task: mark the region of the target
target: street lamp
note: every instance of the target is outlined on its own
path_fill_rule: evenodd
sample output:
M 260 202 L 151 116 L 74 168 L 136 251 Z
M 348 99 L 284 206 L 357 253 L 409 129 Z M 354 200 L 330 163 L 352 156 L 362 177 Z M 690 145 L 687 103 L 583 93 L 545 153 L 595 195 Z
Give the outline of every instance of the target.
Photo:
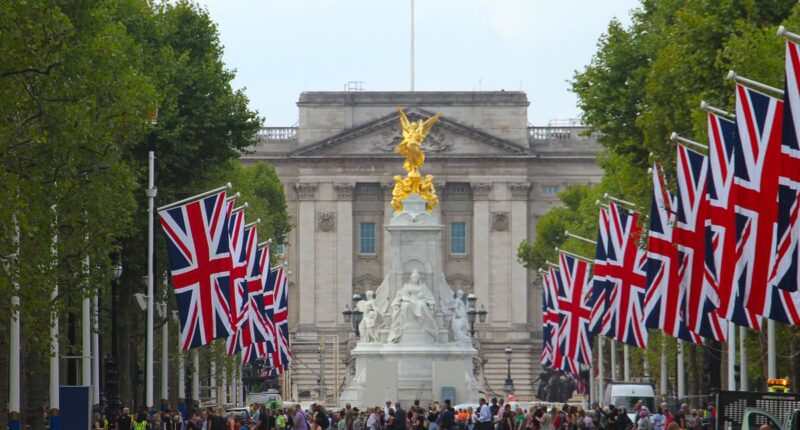
M 318 359 L 320 364 L 320 368 L 318 377 L 319 393 L 319 400 L 324 403 L 325 397 L 324 374 L 324 350 L 321 346 L 317 348 Z
M 474 293 L 470 293 L 467 297 L 468 304 L 468 308 L 467 313 L 470 326 L 470 336 L 475 338 L 475 329 L 474 325 L 476 321 L 476 316 L 480 323 L 485 323 L 487 312 L 482 303 L 480 311 L 476 309 L 476 305 L 477 297 Z
M 110 354 L 106 357 L 105 364 L 106 385 L 105 390 L 109 400 L 106 411 L 108 418 L 113 421 L 116 419 L 122 406 L 119 391 L 119 378 L 116 360 L 118 359 L 118 337 L 119 333 L 118 320 L 119 282 L 123 273 L 123 267 L 121 261 L 121 257 L 118 253 L 115 257 L 115 264 L 113 270 L 111 308 L 111 325 L 112 323 L 111 337 L 112 345 Z
M 514 387 L 513 380 L 511 379 L 510 368 L 510 364 L 512 359 L 512 355 L 513 349 L 509 346 L 507 346 L 504 351 L 507 364 L 507 377 L 505 381 L 504 388 L 507 394 L 514 392 Z
M 360 338 L 359 325 L 363 318 L 363 312 L 358 309 L 357 303 L 364 298 L 359 294 L 357 293 L 352 296 L 353 304 L 353 308 L 351 309 L 348 304 L 345 305 L 345 309 L 342 313 L 346 323 L 352 323 L 356 336 Z

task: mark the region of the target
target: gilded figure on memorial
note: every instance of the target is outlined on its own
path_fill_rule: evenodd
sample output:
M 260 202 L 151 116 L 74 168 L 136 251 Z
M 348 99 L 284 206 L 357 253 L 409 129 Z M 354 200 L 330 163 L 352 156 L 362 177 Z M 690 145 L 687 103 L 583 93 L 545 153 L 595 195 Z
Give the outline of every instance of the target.
M 421 145 L 430 131 L 433 125 L 439 118 L 440 114 L 435 115 L 426 120 L 409 121 L 402 108 L 398 107 L 399 112 L 403 138 L 394 151 L 406 158 L 402 167 L 408 172 L 405 178 L 398 175 L 394 177 L 395 181 L 395 186 L 392 193 L 393 197 L 391 204 L 397 213 L 403 210 L 402 200 L 412 193 L 418 193 L 426 202 L 426 209 L 430 211 L 437 206 L 439 202 L 434 188 L 432 175 L 427 175 L 423 178 L 419 172 L 425 160 L 425 155 Z

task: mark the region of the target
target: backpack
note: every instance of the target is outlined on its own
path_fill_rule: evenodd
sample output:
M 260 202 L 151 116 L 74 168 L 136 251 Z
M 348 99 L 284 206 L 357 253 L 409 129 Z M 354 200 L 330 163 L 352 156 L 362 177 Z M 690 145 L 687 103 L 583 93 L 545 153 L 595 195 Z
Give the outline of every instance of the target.
M 328 428 L 330 423 L 327 415 L 323 413 L 318 413 L 317 421 L 317 425 L 318 425 L 324 429 Z

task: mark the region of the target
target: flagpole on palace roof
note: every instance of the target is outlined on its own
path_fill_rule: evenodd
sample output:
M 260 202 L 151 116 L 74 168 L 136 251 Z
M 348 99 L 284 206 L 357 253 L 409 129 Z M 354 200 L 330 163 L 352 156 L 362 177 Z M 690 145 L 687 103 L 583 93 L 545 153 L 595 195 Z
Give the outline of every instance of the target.
M 410 91 L 415 91 L 415 21 L 414 0 L 411 0 L 410 5 L 411 17 L 410 22 L 411 26 L 410 55 Z

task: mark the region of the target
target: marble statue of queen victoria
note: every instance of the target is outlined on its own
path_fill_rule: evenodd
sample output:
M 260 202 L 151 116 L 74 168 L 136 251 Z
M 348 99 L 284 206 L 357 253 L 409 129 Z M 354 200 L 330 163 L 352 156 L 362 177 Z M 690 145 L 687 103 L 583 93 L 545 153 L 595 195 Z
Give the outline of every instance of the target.
M 396 344 L 406 330 L 422 331 L 431 336 L 431 342 L 437 338 L 437 326 L 433 313 L 436 302 L 433 295 L 426 285 L 420 282 L 420 274 L 415 268 L 411 273 L 409 281 L 400 288 L 391 304 L 391 324 L 387 342 Z

